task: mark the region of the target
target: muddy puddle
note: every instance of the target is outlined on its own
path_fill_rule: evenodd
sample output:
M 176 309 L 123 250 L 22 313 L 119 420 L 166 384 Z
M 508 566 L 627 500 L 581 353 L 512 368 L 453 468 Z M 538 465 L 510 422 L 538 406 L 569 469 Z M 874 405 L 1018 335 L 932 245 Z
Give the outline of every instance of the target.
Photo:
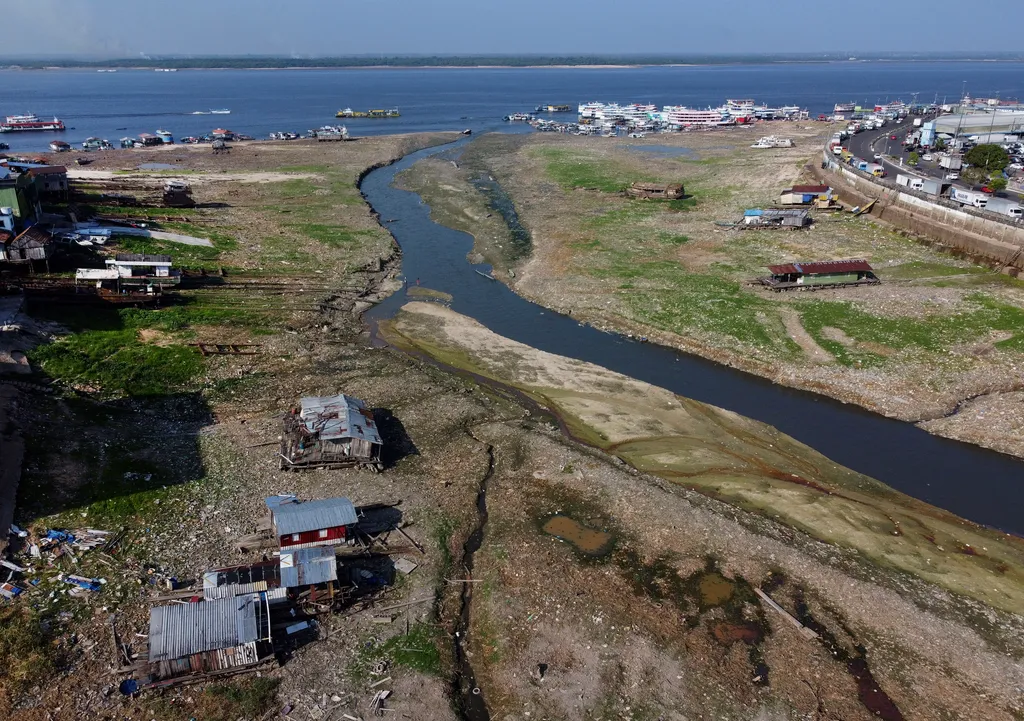
M 730 600 L 734 594 L 736 589 L 735 584 L 718 573 L 714 572 L 709 572 L 702 575 L 699 581 L 698 588 L 703 606 L 721 606 Z
M 580 552 L 589 556 L 598 556 L 606 554 L 611 548 L 614 538 L 610 533 L 596 530 L 583 525 L 568 516 L 560 515 L 555 515 L 545 522 L 542 528 L 544 532 L 570 543 Z

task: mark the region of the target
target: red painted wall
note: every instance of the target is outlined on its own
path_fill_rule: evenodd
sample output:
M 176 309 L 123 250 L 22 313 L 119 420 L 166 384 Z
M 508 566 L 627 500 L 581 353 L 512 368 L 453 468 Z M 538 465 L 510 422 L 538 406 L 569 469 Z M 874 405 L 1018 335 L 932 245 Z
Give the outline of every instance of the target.
M 327 529 L 327 533 L 326 537 L 321 537 L 319 530 L 309 531 L 301 533 L 298 540 L 294 540 L 291 534 L 283 536 L 279 538 L 281 548 L 292 546 L 314 543 L 326 544 L 333 541 L 345 540 L 347 536 L 346 528 L 342 526 Z

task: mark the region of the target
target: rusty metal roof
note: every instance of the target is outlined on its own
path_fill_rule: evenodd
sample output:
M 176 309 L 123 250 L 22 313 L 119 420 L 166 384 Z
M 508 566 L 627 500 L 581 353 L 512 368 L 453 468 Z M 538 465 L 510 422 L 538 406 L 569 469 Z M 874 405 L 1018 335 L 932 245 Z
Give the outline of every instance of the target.
M 261 601 L 257 594 L 209 601 L 152 607 L 150 613 L 149 662 L 166 661 L 208 651 L 230 648 L 263 639 L 257 611 Z
M 829 186 L 821 185 L 797 185 L 787 190 L 790 192 L 801 194 L 817 194 L 826 193 L 831 189 Z
M 297 499 L 281 502 L 281 497 L 272 497 L 265 500 L 271 511 L 275 528 L 278 536 L 294 534 L 355 524 L 358 520 L 355 508 L 348 498 L 335 498 L 307 501 L 301 501 Z
M 314 547 L 281 552 L 280 560 L 281 580 L 282 587 L 287 588 L 325 583 L 337 580 L 337 558 L 333 547 Z
M 27 175 L 34 177 L 39 175 L 58 174 L 66 174 L 68 169 L 64 166 L 46 166 L 40 167 L 32 168 L 27 171 Z
M 874 270 L 865 260 L 859 259 L 851 260 L 838 260 L 802 263 L 796 263 L 768 266 L 773 275 L 796 274 L 807 275 L 837 273 L 862 272 L 870 272 Z
M 307 430 L 318 435 L 321 440 L 340 440 L 348 438 L 362 439 L 374 444 L 383 444 L 372 415 L 363 402 L 358 399 L 340 394 L 335 396 L 323 397 L 306 397 L 301 399 L 301 409 L 300 416 Z

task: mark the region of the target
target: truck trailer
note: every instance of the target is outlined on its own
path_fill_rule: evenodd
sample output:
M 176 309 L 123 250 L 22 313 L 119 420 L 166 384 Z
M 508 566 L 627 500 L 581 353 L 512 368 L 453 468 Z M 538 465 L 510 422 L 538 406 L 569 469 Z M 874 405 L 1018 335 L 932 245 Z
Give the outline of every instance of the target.
M 962 189 L 954 186 L 950 190 L 950 199 L 958 203 L 962 206 L 969 206 L 977 208 L 985 208 L 990 198 L 983 193 L 979 192 Z

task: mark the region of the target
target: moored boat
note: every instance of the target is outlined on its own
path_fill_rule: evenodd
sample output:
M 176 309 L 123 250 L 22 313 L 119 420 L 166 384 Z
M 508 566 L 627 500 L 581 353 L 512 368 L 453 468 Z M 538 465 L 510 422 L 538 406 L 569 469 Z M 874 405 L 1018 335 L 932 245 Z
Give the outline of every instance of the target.
M 5 120 L 0 126 L 0 132 L 39 131 L 55 131 L 60 132 L 65 130 L 65 124 L 55 116 L 52 120 L 41 120 L 36 116 L 32 114 L 27 115 L 18 115 L 6 116 Z

